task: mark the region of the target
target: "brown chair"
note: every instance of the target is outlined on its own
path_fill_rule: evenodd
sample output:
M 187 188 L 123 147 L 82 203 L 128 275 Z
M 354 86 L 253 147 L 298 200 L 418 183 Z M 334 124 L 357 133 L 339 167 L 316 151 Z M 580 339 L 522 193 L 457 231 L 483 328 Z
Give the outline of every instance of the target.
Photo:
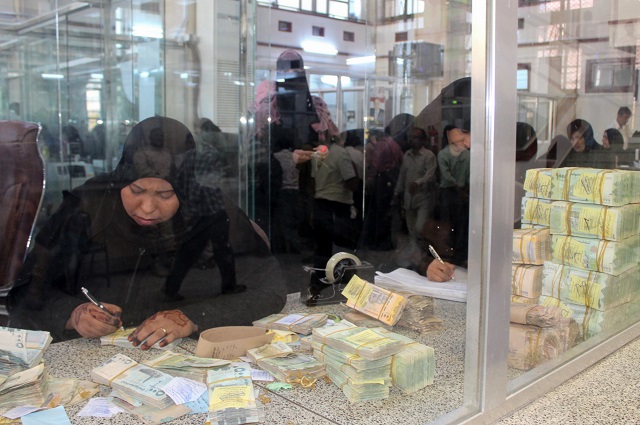
M 37 124 L 19 121 L 0 121 L 0 297 L 4 297 L 11 288 L 25 258 L 38 212 L 42 201 L 45 177 L 44 164 L 36 143 L 40 128 Z M 6 314 L 5 307 L 1 306 L 0 313 Z

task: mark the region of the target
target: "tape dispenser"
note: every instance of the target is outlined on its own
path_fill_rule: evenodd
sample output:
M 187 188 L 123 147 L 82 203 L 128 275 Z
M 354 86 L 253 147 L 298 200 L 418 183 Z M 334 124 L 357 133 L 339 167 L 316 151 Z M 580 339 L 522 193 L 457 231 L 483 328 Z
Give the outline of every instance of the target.
M 337 304 L 341 302 L 346 302 L 346 298 L 342 295 L 342 291 L 346 286 L 354 275 L 358 275 L 361 278 L 370 282 L 374 282 L 375 272 L 374 267 L 369 263 L 361 261 L 358 257 L 350 253 L 340 252 L 332 256 L 328 261 L 324 270 L 306 266 L 305 265 L 304 270 L 310 273 L 310 281 L 307 290 L 302 290 L 300 300 L 308 306 L 313 306 L 333 304 Z M 324 271 L 324 277 L 318 277 L 318 271 Z

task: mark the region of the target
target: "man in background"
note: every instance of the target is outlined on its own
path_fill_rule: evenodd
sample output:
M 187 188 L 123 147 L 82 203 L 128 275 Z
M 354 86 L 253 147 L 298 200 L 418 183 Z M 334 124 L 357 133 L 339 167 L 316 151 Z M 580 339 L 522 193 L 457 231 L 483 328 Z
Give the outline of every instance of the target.
M 632 114 L 631 110 L 628 107 L 624 106 L 619 108 L 616 118 L 605 128 L 605 130 L 611 128 L 618 130 L 622 134 L 624 142 L 623 147 L 625 150 L 628 148 L 629 140 L 632 136 L 633 132 L 628 122 Z

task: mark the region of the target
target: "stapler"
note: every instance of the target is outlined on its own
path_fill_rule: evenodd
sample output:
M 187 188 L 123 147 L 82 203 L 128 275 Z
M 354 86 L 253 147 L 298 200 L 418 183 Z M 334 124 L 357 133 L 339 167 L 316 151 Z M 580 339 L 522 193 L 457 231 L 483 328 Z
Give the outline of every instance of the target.
M 327 263 L 324 273 L 325 277 L 319 277 L 317 272 L 322 270 L 311 267 L 305 266 L 304 270 L 310 273 L 310 280 L 309 285 L 306 291 L 301 291 L 300 300 L 308 306 L 313 306 L 333 304 L 337 304 L 341 302 L 346 302 L 346 298 L 342 295 L 342 291 L 346 286 L 354 275 L 356 275 L 365 280 L 370 282 L 374 282 L 375 273 L 374 268 L 370 263 L 361 261 L 358 257 L 352 254 L 344 252 L 339 252 L 331 257 Z

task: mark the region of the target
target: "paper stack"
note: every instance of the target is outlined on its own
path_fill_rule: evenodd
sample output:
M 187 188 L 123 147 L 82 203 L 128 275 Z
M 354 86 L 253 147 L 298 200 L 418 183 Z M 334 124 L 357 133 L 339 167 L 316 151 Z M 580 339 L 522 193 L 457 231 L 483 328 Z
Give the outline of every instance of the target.
M 121 347 L 126 348 L 138 348 L 142 347 L 142 343 L 135 347 L 133 346 L 132 342 L 128 341 L 128 337 L 137 329 L 134 327 L 122 330 L 118 329 L 114 333 L 100 337 L 100 341 L 101 345 L 109 345 Z M 150 347 L 165 350 L 169 350 L 173 349 L 178 346 L 183 339 L 179 338 L 170 343 L 163 347 L 160 347 L 159 342 L 163 341 L 161 340 Z
M 111 386 L 115 391 L 124 395 L 126 400 L 129 396 L 146 404 L 161 409 L 174 404 L 173 400 L 161 389 L 174 378 L 170 375 L 161 371 L 138 363 L 132 359 L 122 354 L 118 354 L 91 371 L 91 377 L 93 381 L 103 385 Z
M 257 348 L 247 350 L 246 356 L 250 359 L 252 363 L 256 363 L 260 360 L 265 358 L 280 357 L 286 357 L 293 353 L 293 349 L 283 342 L 272 342 L 274 343 L 266 344 Z
M 44 352 L 52 340 L 49 332 L 0 327 L 0 375 L 8 376 L 21 371 L 35 367 L 42 359 Z
M 209 371 L 207 381 L 209 404 L 208 422 L 212 425 L 242 424 L 264 422 L 265 418 L 263 406 L 256 400 L 249 364 L 244 362 L 235 362 L 228 365 Z
M 207 373 L 209 369 L 230 364 L 232 362 L 227 360 L 208 358 L 204 358 L 167 351 L 159 356 L 142 362 L 142 364 L 164 372 L 174 377 L 183 377 L 191 379 L 195 381 L 206 383 Z
M 266 329 L 290 331 L 305 335 L 310 334 L 313 328 L 324 326 L 328 319 L 328 315 L 320 313 L 312 314 L 273 314 L 253 322 L 253 326 Z
M 389 325 L 395 325 L 400 318 L 407 303 L 407 298 L 402 295 L 372 284 L 360 278 L 354 274 L 341 294 L 347 298 L 346 305 L 369 316 Z
M 45 401 L 48 389 L 48 380 L 44 365 L 41 363 L 36 366 L 11 375 L 0 385 L 0 408 L 4 409 L 13 407 L 24 406 L 33 406 L 40 407 Z

